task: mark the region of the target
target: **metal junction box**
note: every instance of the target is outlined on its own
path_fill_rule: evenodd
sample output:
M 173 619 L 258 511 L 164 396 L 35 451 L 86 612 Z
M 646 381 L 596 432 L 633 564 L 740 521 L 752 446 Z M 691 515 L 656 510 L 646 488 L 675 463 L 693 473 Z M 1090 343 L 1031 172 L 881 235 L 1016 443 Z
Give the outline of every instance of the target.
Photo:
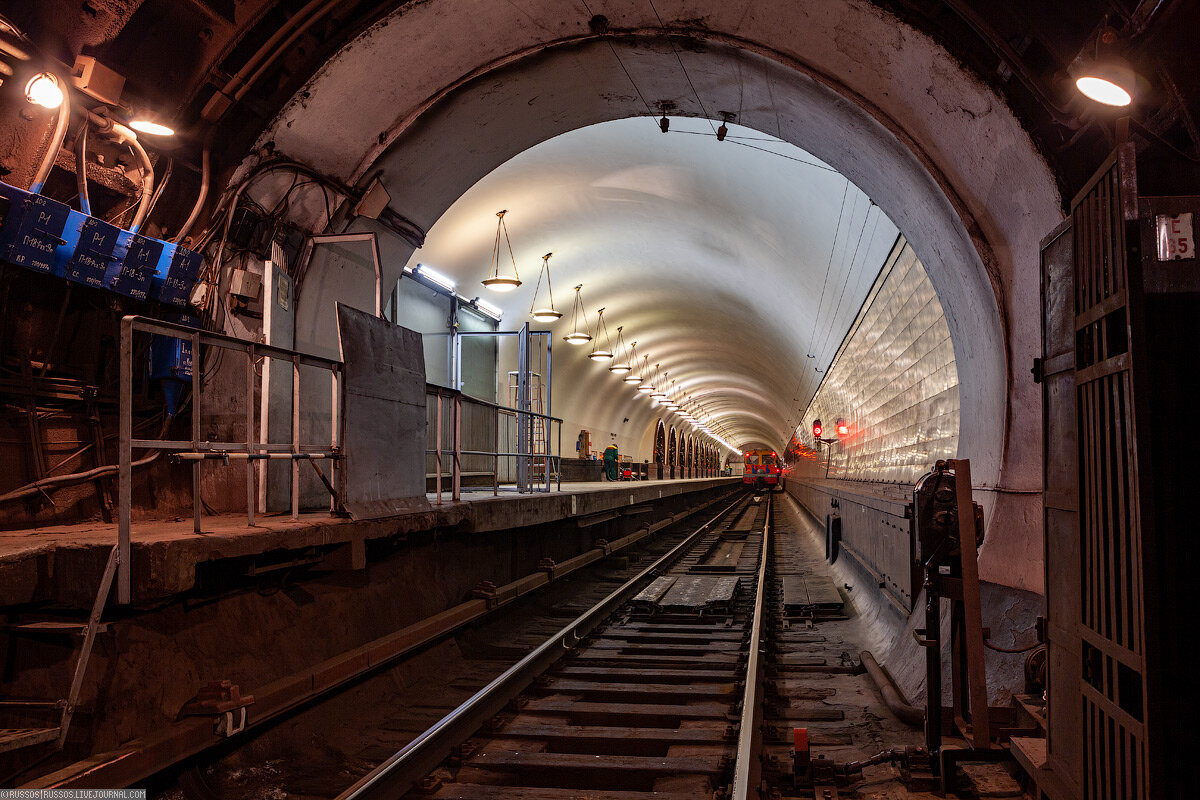
M 116 259 L 117 240 L 121 230 L 115 226 L 77 211 L 70 211 L 63 237 L 65 241 L 58 249 L 55 255 L 54 273 L 66 279 L 102 289 L 106 271 Z
M 174 244 L 159 242 L 162 246 L 162 254 L 157 264 L 152 281 L 152 297 L 164 303 L 179 307 L 186 306 L 191 292 L 203 263 L 203 258 L 200 254 Z
M 3 225 L 0 229 L 0 258 L 16 265 L 40 272 L 52 272 L 56 250 L 64 243 L 63 234 L 70 211 L 69 207 L 50 198 L 0 183 L 0 197 L 6 207 L 3 214 Z
M 116 253 L 117 258 L 110 264 L 105 276 L 104 287 L 120 294 L 141 300 L 147 299 L 151 287 L 151 283 L 164 250 L 164 242 L 123 230 L 118 234 Z

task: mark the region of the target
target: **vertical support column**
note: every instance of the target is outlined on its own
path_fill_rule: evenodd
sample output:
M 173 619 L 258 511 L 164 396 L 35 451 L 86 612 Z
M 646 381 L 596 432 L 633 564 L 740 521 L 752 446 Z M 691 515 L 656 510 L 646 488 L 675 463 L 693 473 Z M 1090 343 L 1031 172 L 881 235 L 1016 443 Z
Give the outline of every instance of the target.
M 251 342 L 247 351 L 245 378 L 246 382 L 245 399 L 246 409 L 245 414 L 246 436 L 246 489 L 247 523 L 251 528 L 255 525 L 255 507 L 256 503 L 255 484 L 255 463 L 252 456 L 255 452 L 254 418 L 255 346 Z
M 298 520 L 300 496 L 300 473 L 298 460 L 300 437 L 300 368 L 299 355 L 294 353 L 292 357 L 292 369 L 293 373 L 292 388 L 291 431 L 291 517 L 293 521 Z
M 131 602 L 130 552 L 131 524 L 131 497 L 132 383 L 133 317 L 127 316 L 121 320 L 120 342 L 119 409 L 118 523 L 118 602 L 125 605 Z
M 975 749 L 988 749 L 991 737 L 987 689 L 982 617 L 977 558 L 975 518 L 969 459 L 949 460 L 949 465 L 954 469 L 962 574 L 962 599 L 964 644 L 970 705 L 971 739 Z
M 338 457 L 340 453 L 340 443 L 343 438 L 341 408 L 341 386 L 340 367 L 335 366 L 330 368 L 331 392 L 331 417 L 330 421 L 331 431 L 331 458 L 329 464 L 331 475 L 330 481 L 332 486 L 338 489 L 338 493 L 331 498 L 331 512 L 336 513 L 340 511 L 344 494 L 340 481 L 342 474 Z
M 529 491 L 529 461 L 531 430 L 529 386 L 530 356 L 529 351 L 530 343 L 529 326 L 527 322 L 521 328 L 518 339 L 518 363 L 517 370 L 518 384 L 516 417 L 517 427 L 517 484 L 518 492 L 523 493 Z
M 500 430 L 502 414 L 500 408 L 497 406 L 493 408 L 495 422 L 494 449 L 495 454 L 494 458 L 493 477 L 493 495 L 498 496 L 499 477 L 500 447 L 501 437 Z
M 192 390 L 192 452 L 200 452 L 202 406 L 201 401 L 201 374 L 202 356 L 200 346 L 200 334 L 197 330 L 191 336 L 192 351 L 191 368 Z M 193 504 L 194 532 L 200 533 L 202 528 L 201 471 L 201 460 L 194 460 L 192 464 Z

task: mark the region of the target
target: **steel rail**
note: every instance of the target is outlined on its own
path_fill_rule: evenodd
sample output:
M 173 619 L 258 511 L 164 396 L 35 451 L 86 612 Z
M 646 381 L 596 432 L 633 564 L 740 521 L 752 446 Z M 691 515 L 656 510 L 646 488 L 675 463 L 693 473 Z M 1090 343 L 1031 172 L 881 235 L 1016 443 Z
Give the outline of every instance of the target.
M 499 712 L 538 676 L 601 623 L 622 603 L 635 594 L 646 580 L 656 576 L 659 570 L 681 557 L 719 520 L 741 503 L 744 498 L 739 498 L 693 532 L 679 544 L 560 630 L 522 659 L 339 796 L 335 800 L 397 800 L 452 753 L 453 749 Z
M 763 673 L 760 655 L 765 607 L 766 576 L 770 551 L 770 536 L 773 519 L 773 502 L 771 493 L 767 495 L 768 508 L 762 531 L 762 547 L 757 577 L 757 585 L 750 639 L 745 683 L 737 744 L 735 765 L 730 800 L 748 800 L 759 797 L 758 785 L 761 779 L 761 767 L 760 756 L 763 689 Z

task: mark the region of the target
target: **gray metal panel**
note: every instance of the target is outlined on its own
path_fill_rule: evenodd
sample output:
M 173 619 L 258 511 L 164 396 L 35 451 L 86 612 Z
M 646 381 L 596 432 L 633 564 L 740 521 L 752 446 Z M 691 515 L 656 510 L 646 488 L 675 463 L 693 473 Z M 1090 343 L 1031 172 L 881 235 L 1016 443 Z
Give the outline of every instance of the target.
M 631 602 L 635 604 L 652 606 L 658 603 L 666 593 L 676 582 L 678 578 L 674 576 L 660 576 L 653 581 L 649 586 L 641 591 Z
M 292 364 L 275 359 L 264 358 L 262 366 L 262 390 L 260 424 L 264 430 L 260 431 L 259 441 L 278 444 L 289 444 L 291 436 L 292 392 Z M 295 299 L 293 282 L 280 264 L 268 260 L 264 265 L 263 296 L 263 337 L 266 344 L 289 349 L 295 348 Z M 291 478 L 291 465 L 278 461 L 259 463 L 259 511 L 279 512 L 290 508 Z
M 700 610 L 713 605 L 726 605 L 731 602 L 739 586 L 740 579 L 736 577 L 688 576 L 679 579 L 670 589 L 660 602 L 660 607 L 667 608 Z
M 341 487 L 347 512 L 355 519 L 376 518 L 430 508 L 425 495 L 425 377 L 422 335 L 340 303 L 336 306 L 344 369 L 345 429 L 343 438 L 345 457 Z

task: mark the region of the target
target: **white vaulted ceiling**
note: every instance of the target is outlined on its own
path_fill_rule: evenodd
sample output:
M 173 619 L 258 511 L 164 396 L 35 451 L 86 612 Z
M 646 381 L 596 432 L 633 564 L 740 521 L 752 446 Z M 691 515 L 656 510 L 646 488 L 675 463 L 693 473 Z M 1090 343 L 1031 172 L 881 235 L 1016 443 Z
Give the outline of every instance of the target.
M 897 228 L 860 190 L 831 168 L 800 149 L 750 129 L 732 126 L 727 141 L 718 142 L 707 120 L 675 118 L 665 136 L 654 119 L 640 117 L 592 125 L 552 138 L 517 155 L 477 182 L 440 217 L 409 264 L 425 263 L 456 279 L 460 293 L 480 296 L 504 310 L 502 329 L 517 329 L 527 319 L 543 254 L 550 251 L 555 304 L 566 316 L 554 325 L 554 413 L 568 419 L 567 438 L 574 424 L 644 442 L 660 409 L 585 355 L 589 347 L 571 347 L 560 340 L 569 329 L 574 285 L 583 283 L 582 297 L 593 328 L 599 307 L 614 338 L 617 325 L 679 388 L 709 410 L 733 445 L 782 448 L 855 315 L 897 236 Z M 506 220 L 523 285 L 511 294 L 495 293 L 483 288 L 499 209 L 507 209 Z

